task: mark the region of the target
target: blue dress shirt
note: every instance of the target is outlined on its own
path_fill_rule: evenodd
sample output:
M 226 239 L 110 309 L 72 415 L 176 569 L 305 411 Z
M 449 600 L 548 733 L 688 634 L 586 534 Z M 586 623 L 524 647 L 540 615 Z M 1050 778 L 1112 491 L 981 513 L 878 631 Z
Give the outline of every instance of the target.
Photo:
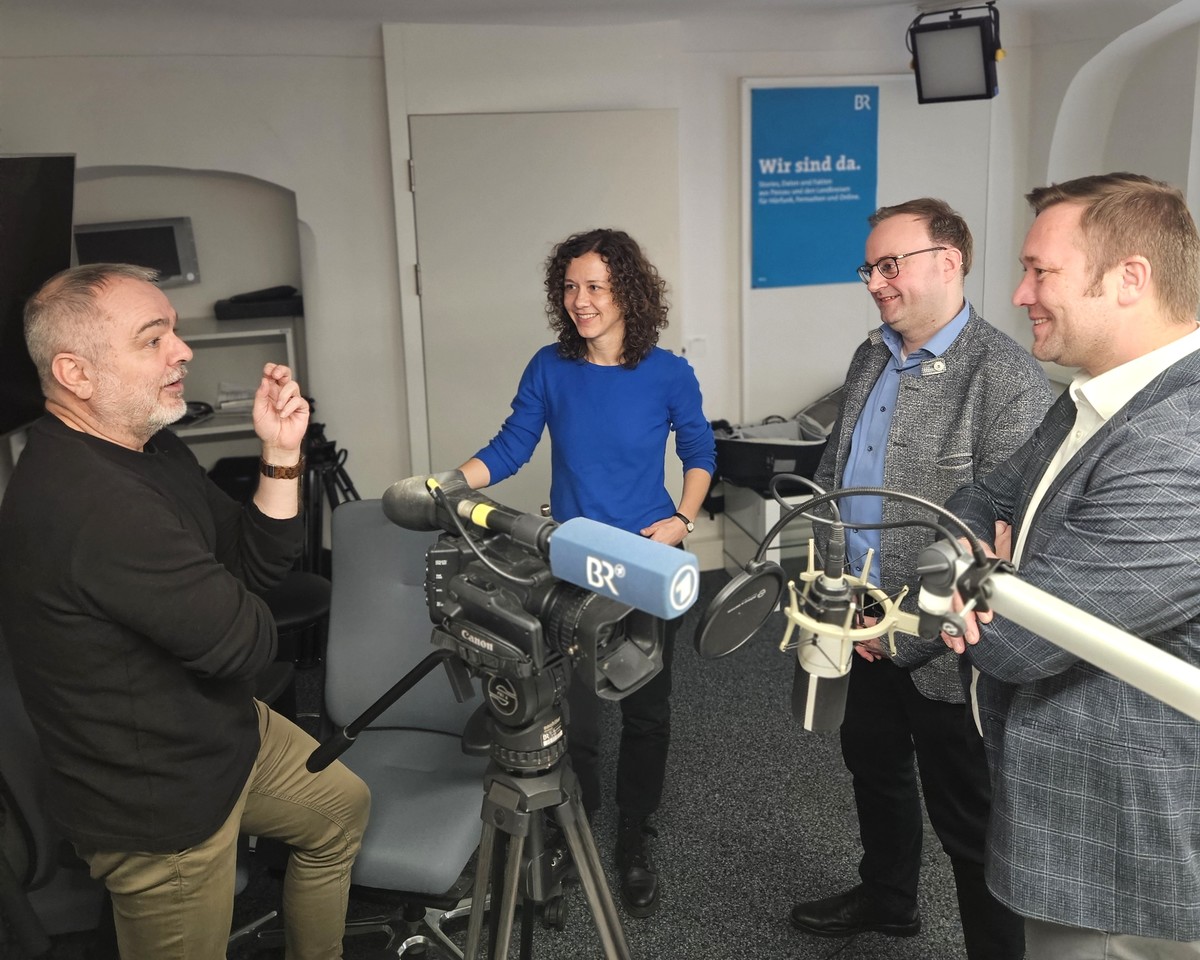
M 902 376 L 920 375 L 921 365 L 945 352 L 965 327 L 970 313 L 967 302 L 951 322 L 942 328 L 922 347 L 901 359 L 902 338 L 885 323 L 881 327 L 883 340 L 892 355 L 877 380 L 853 430 L 850 449 L 841 483 L 841 487 L 882 486 L 884 481 L 886 450 Z M 875 551 L 870 581 L 877 584 L 880 579 L 880 531 L 857 529 L 852 524 L 879 523 L 882 519 L 882 497 L 856 496 L 839 500 L 839 507 L 846 529 L 847 568 L 852 574 L 861 575 L 868 548 Z

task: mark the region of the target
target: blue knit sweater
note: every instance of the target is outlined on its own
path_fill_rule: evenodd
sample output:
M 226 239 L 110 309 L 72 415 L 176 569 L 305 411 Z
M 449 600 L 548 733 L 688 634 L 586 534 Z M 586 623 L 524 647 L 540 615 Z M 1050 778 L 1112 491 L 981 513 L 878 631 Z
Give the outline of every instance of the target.
M 715 470 L 715 444 L 709 422 L 705 419 L 698 381 L 688 361 L 657 347 L 634 370 L 560 358 L 556 345 L 547 345 L 535 354 L 523 373 L 512 407 L 513 411 L 491 442 L 475 455 L 487 466 L 493 485 L 510 476 L 530 459 L 545 427 L 550 428 L 552 469 L 551 506 L 553 517 L 560 522 L 582 516 L 634 532 L 675 513 L 675 500 L 665 487 L 664 458 L 669 431 L 676 432 L 676 451 L 685 470 L 699 467 L 711 473 Z

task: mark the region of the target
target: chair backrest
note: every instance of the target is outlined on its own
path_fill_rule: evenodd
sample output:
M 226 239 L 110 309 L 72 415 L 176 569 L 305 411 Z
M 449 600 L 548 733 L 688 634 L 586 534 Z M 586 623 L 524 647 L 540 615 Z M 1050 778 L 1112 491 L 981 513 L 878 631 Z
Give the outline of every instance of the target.
M 425 597 L 425 551 L 437 539 L 437 533 L 409 531 L 392 523 L 384 516 L 380 499 L 343 502 L 332 513 L 332 585 L 326 658 L 325 707 L 327 718 L 340 728 L 355 719 L 421 660 L 436 649 L 431 642 L 432 628 Z M 439 667 L 388 709 L 371 727 L 414 728 L 459 734 L 481 700 L 477 697 L 459 705 L 455 700 L 444 669 Z
M 0 782 L 0 800 L 6 808 L 6 841 L 10 862 L 18 856 L 22 863 L 24 876 L 17 876 L 26 889 L 36 889 L 44 885 L 57 870 L 59 849 L 64 840 L 45 812 L 46 767 L 34 729 L 25 709 L 16 681 L 7 645 L 0 635 Z M 23 843 L 24 851 L 14 849 L 18 833 Z

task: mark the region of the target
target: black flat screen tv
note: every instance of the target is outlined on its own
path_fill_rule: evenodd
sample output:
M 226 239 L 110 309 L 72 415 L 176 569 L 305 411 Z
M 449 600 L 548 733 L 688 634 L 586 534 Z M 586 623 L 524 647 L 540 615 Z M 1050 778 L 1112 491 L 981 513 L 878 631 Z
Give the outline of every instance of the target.
M 170 217 L 164 218 L 75 225 L 74 236 L 78 264 L 126 263 L 155 269 L 158 273 L 157 284 L 161 287 L 175 287 L 199 282 L 200 278 L 191 221 L 189 217 Z
M 26 350 L 23 332 L 24 301 L 47 279 L 71 265 L 71 247 L 75 160 L 73 155 L 50 156 L 0 156 L 0 436 L 8 435 L 28 425 L 43 413 L 43 397 L 34 365 Z

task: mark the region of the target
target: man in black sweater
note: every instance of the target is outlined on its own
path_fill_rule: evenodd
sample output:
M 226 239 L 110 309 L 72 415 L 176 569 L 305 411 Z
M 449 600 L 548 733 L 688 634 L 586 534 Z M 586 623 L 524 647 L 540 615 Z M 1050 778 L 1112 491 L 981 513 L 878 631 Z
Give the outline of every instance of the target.
M 366 786 L 340 762 L 312 775 L 303 766 L 316 741 L 253 698 L 254 678 L 276 656 L 276 630 L 261 593 L 283 578 L 301 549 L 303 525 L 298 514 L 301 450 L 310 411 L 288 367 L 267 363 L 254 400 L 253 422 L 262 444 L 261 479 L 251 505 L 239 506 L 210 482 L 189 449 L 165 427 L 184 414 L 183 386 L 191 351 L 175 332 L 177 316 L 147 270 L 123 265 L 88 265 L 50 279 L 26 306 L 25 333 L 46 397 L 47 414 L 32 427 L 0 508 L 0 628 L 10 649 L 20 688 L 50 768 L 49 802 L 55 819 L 111 895 L 123 960 L 219 960 L 230 929 L 238 832 L 281 838 L 293 847 L 283 893 L 288 959 L 340 958 L 351 867 L 367 821 L 370 799 Z

